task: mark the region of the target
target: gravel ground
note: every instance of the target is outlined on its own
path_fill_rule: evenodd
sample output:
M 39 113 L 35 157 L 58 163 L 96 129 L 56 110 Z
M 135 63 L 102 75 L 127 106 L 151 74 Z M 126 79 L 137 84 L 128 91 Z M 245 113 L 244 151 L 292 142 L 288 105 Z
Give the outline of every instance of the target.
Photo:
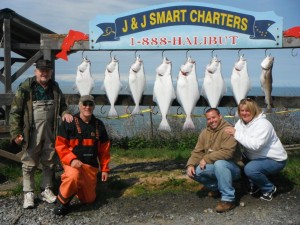
M 96 202 L 90 205 L 82 205 L 74 198 L 71 205 L 71 212 L 65 216 L 57 216 L 53 214 L 55 205 L 45 203 L 36 198 L 36 209 L 23 209 L 23 194 L 15 196 L 0 198 L 0 225 L 84 225 L 94 224 L 111 225 L 137 225 L 141 224 L 146 225 L 214 225 L 220 224 L 225 225 L 300 225 L 300 189 L 287 180 L 277 178 L 272 181 L 276 184 L 278 190 L 274 198 L 271 202 L 264 201 L 246 194 L 241 185 L 236 185 L 238 200 L 238 206 L 234 209 L 225 213 L 216 213 L 214 209 L 219 199 L 215 199 L 207 196 L 207 191 L 187 191 L 180 193 L 170 193 L 152 194 L 135 197 L 124 194 L 126 191 L 126 187 L 112 187 L 111 183 L 99 184 L 97 190 L 98 196 Z M 138 163 L 134 163 L 115 165 L 112 168 L 110 180 L 121 178 L 125 179 L 121 172 L 135 176 L 134 172 L 138 171 L 142 172 L 140 176 L 144 176 L 151 171 L 169 171 L 168 174 L 177 170 L 183 171 L 184 163 L 168 162 Z M 8 182 L 0 184 L 0 191 L 12 185 Z M 131 185 L 140 180 L 140 177 L 130 177 Z M 56 181 L 60 179 L 56 176 Z
M 23 195 L 14 196 L 0 199 L 0 225 L 7 225 L 15 224 L 46 225 L 50 224 L 57 225 L 67 225 L 110 224 L 130 224 L 157 225 L 161 224 L 166 225 L 170 224 L 175 225 L 214 225 L 218 224 L 227 225 L 253 225 L 257 224 L 264 225 L 300 225 L 300 190 L 296 188 L 289 190 L 283 187 L 278 187 L 278 193 L 270 203 L 248 195 L 241 195 L 240 200 L 240 205 L 230 212 L 224 213 L 216 213 L 214 210 L 218 200 L 207 196 L 201 191 L 196 193 L 190 192 L 174 194 L 170 193 L 136 197 L 124 197 L 121 193 L 112 197 L 105 198 L 105 194 L 99 197 L 93 205 L 80 205 L 76 200 L 72 202 L 72 212 L 65 216 L 57 216 L 53 214 L 54 205 L 45 203 L 36 199 L 37 208 L 24 210 L 22 207 L 23 199 Z

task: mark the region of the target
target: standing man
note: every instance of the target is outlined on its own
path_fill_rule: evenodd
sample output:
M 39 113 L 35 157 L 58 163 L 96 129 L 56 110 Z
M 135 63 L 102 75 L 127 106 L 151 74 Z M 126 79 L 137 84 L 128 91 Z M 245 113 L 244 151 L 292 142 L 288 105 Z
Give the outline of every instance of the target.
M 200 134 L 196 145 L 186 165 L 187 169 L 187 175 L 191 178 L 200 183 L 210 190 L 209 196 L 216 196 L 221 193 L 221 201 L 217 204 L 216 209 L 217 212 L 225 212 L 235 208 L 235 190 L 232 184 L 233 181 L 240 178 L 240 169 L 237 163 L 241 164 L 241 153 L 237 149 L 237 143 L 233 137 L 224 132 L 225 127 L 232 126 L 223 119 L 218 109 L 214 108 L 209 108 L 205 114 L 207 122 L 207 126 Z
M 55 202 L 56 198 L 51 189 L 53 186 L 53 171 L 55 155 L 54 144 L 59 115 L 63 120 L 72 121 L 73 117 L 68 112 L 64 97 L 59 87 L 58 83 L 51 79 L 53 71 L 53 66 L 50 60 L 38 60 L 36 64 L 35 76 L 28 78 L 17 88 L 16 93 L 11 105 L 10 118 L 10 127 L 11 141 L 22 146 L 22 150 L 23 154 L 21 158 L 23 175 L 23 182 L 24 200 L 23 209 L 34 208 L 34 191 L 35 187 L 34 174 L 37 167 L 41 164 L 42 168 L 41 193 L 40 198 L 44 201 L 51 203 Z
M 79 114 L 74 115 L 74 119 L 71 123 L 65 122 L 62 123 L 57 137 L 55 147 L 64 169 L 64 172 L 61 177 L 61 184 L 58 195 L 58 204 L 54 211 L 54 214 L 59 215 L 66 215 L 69 211 L 69 203 L 76 194 L 81 203 L 91 203 L 95 201 L 96 197 L 96 193 L 97 175 L 100 170 L 101 174 L 101 180 L 105 182 L 108 178 L 110 155 L 110 143 L 105 126 L 102 121 L 96 118 L 93 114 L 95 107 L 94 98 L 90 95 L 80 96 L 79 105 Z

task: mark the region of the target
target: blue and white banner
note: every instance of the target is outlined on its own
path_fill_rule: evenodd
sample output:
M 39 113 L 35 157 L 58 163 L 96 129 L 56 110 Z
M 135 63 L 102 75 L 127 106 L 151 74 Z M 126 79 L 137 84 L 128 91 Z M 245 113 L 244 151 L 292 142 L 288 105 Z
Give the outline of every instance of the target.
M 97 16 L 94 20 L 90 21 L 90 27 L 89 36 L 91 49 L 113 50 L 162 49 L 197 49 L 232 48 L 276 48 L 282 47 L 282 18 L 275 15 L 275 12 L 251 12 L 239 9 L 224 6 L 200 3 L 182 3 L 184 2 L 159 5 L 114 16 Z

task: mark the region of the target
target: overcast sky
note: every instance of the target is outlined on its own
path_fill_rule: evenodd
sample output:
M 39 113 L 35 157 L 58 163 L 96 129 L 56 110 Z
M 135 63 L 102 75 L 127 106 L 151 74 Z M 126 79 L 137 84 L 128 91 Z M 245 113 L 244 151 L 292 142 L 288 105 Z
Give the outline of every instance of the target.
M 1 0 L 0 8 L 10 8 L 20 15 L 59 34 L 67 34 L 70 29 L 77 30 L 85 33 L 89 33 L 89 21 L 94 19 L 97 15 L 115 15 L 129 11 L 169 2 L 186 2 L 184 1 L 166 1 L 164 2 L 156 0 L 112 0 L 108 1 L 98 0 L 86 0 L 82 1 L 66 0 L 53 0 L 49 1 L 33 0 Z M 274 11 L 276 15 L 283 17 L 283 30 L 296 26 L 300 26 L 300 17 L 299 13 L 300 5 L 300 0 L 208 0 L 206 1 L 192 1 L 195 2 L 202 2 L 233 7 L 249 11 L 258 12 Z M 274 87 L 279 86 L 296 86 L 300 87 L 300 49 L 295 49 L 294 53 L 299 55 L 293 58 L 291 49 L 284 49 L 276 50 L 272 49 L 267 52 L 275 57 L 273 71 Z M 56 78 L 58 81 L 63 80 L 75 81 L 77 65 L 81 63 L 81 53 L 77 53 L 69 56 L 69 62 L 60 59 L 56 60 Z M 111 53 L 103 50 L 98 52 L 84 52 L 84 55 L 88 57 L 92 62 L 92 73 L 97 82 L 97 86 L 93 93 L 98 93 L 98 88 L 100 88 L 106 64 L 110 61 L 109 54 Z M 248 59 L 248 72 L 254 86 L 259 86 L 259 78 L 261 70 L 260 64 L 265 55 L 265 50 L 262 49 L 258 50 L 242 50 L 241 53 Z M 155 79 L 155 69 L 161 62 L 161 51 L 139 51 L 138 53 L 144 61 L 146 74 L 149 81 Z M 229 85 L 230 76 L 234 63 L 237 59 L 238 50 L 217 50 L 214 52 L 222 61 L 222 73 Z M 211 51 L 205 50 L 192 50 L 188 53 L 197 61 L 197 74 L 199 81 L 199 85 L 201 88 L 204 74 L 204 69 L 211 57 Z M 113 53 L 120 60 L 120 71 L 122 80 L 126 87 L 128 77 L 129 67 L 133 63 L 135 55 L 134 51 L 119 52 L 117 51 Z M 186 56 L 186 51 L 170 52 L 163 53 L 173 62 L 173 79 L 175 82 L 180 65 L 184 63 Z M 32 76 L 33 67 L 25 73 Z

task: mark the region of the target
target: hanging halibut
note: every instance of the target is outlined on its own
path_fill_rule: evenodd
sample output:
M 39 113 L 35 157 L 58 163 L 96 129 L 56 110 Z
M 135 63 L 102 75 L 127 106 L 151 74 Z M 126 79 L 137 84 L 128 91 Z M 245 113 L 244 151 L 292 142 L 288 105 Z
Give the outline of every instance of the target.
M 266 56 L 262 62 L 261 65 L 262 70 L 260 78 L 261 86 L 263 92 L 265 96 L 265 102 L 267 105 L 267 112 L 269 112 L 272 110 L 273 104 L 271 93 L 272 91 L 272 84 L 273 80 L 272 75 L 272 71 L 274 59 L 274 57 L 268 56 Z
M 137 57 L 135 63 L 130 67 L 129 76 L 129 86 L 131 94 L 135 104 L 135 107 L 131 114 L 133 115 L 136 114 L 140 114 L 141 112 L 140 107 L 139 105 L 144 91 L 146 86 L 146 78 L 145 78 L 143 62 L 140 58 L 141 57 Z
M 205 75 L 202 88 L 202 95 L 205 97 L 209 104 L 211 108 L 215 108 L 218 106 L 221 99 L 226 92 L 226 86 L 225 81 L 221 73 L 221 64 L 220 59 L 219 61 L 215 55 L 207 66 L 206 65 Z
M 171 131 L 171 129 L 166 116 L 171 105 L 173 101 L 176 97 L 175 92 L 172 81 L 171 72 L 172 66 L 171 61 L 169 61 L 165 56 L 161 65 L 157 67 L 156 72 L 156 78 L 154 84 L 153 97 L 153 101 L 156 102 L 160 110 L 162 118 L 161 122 L 158 129 L 161 130 Z
M 176 94 L 177 99 L 180 104 L 183 108 L 185 112 L 186 116 L 186 118 L 185 122 L 183 126 L 183 130 L 188 129 L 194 129 L 195 127 L 191 117 L 191 114 L 200 96 L 198 84 L 195 66 L 196 68 L 195 61 L 190 57 L 189 57 L 184 65 L 182 65 L 179 72 L 177 81 Z
M 234 97 L 237 105 L 239 104 L 242 99 L 246 98 L 251 88 L 251 82 L 248 74 L 247 63 L 246 59 L 242 56 L 240 56 L 239 60 L 236 62 L 233 68 L 231 78 L 231 83 L 233 94 Z
M 115 108 L 115 103 L 116 101 L 122 86 L 120 79 L 119 68 L 119 64 L 118 60 L 114 57 L 111 57 L 111 61 L 106 67 L 105 73 L 104 82 L 103 86 L 106 94 L 111 105 L 108 115 L 108 117 L 118 117 L 118 114 Z
M 77 91 L 79 92 L 80 96 L 86 95 L 90 95 L 94 87 L 94 80 L 91 74 L 91 61 L 86 58 L 84 58 L 82 62 L 77 68 L 77 72 L 76 79 L 75 83 Z

